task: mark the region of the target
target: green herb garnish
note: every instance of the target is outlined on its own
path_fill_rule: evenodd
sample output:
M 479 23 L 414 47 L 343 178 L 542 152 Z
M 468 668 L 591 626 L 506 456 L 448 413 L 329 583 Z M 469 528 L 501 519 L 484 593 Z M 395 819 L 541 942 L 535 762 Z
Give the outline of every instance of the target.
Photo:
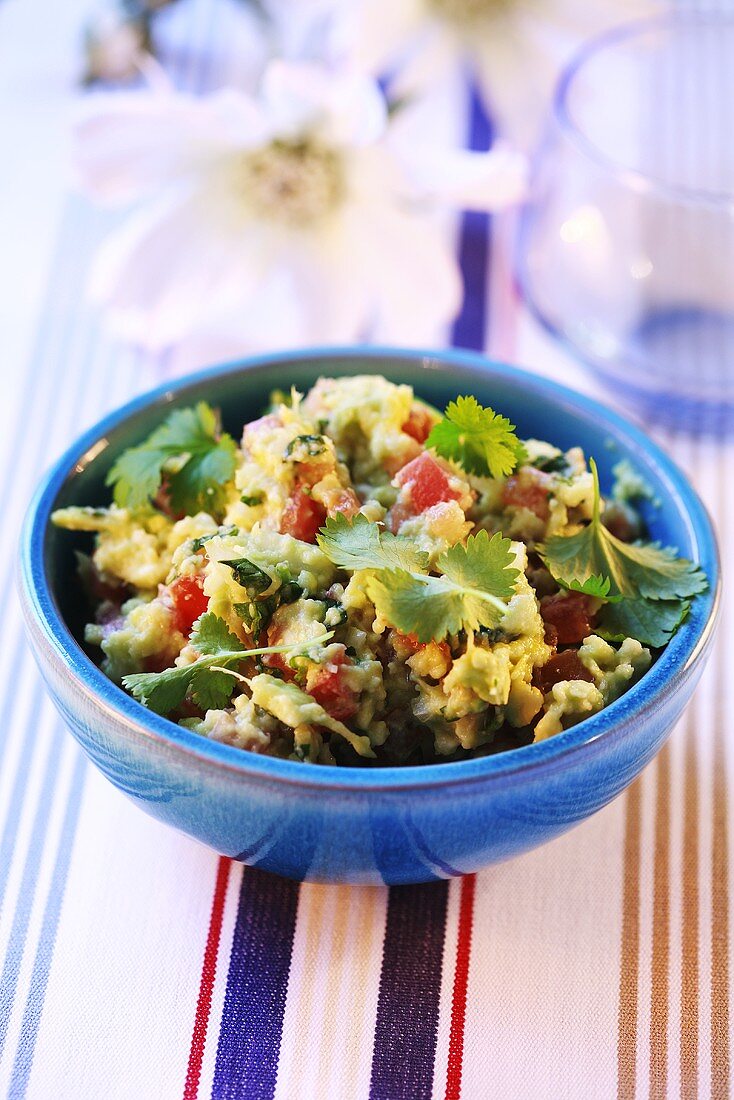
M 200 655 L 194 663 L 157 672 L 132 674 L 123 678 L 123 685 L 142 703 L 158 714 L 165 715 L 179 708 L 189 695 L 202 710 L 225 708 L 238 682 L 232 670 L 246 658 L 272 653 L 300 652 L 329 640 L 332 635 L 330 631 L 308 642 L 251 649 L 246 649 L 239 640 L 229 629 L 225 621 L 208 611 L 195 623 L 189 643 Z
M 666 646 L 689 613 L 691 603 L 687 600 L 652 600 L 639 598 L 634 600 L 626 599 L 607 604 L 602 610 L 594 632 L 608 641 L 621 642 L 630 637 L 637 639 L 641 644 L 658 648 Z
M 343 568 L 367 570 L 366 589 L 380 616 L 403 633 L 416 635 L 421 642 L 440 639 L 464 630 L 473 631 L 482 626 L 497 626 L 513 593 L 518 574 L 510 541 L 497 533 L 491 539 L 485 530 L 468 537 L 466 545 L 457 544 L 439 556 L 435 565 L 441 576 L 429 576 L 427 555 L 413 548 L 409 540 L 382 531 L 359 514 L 351 523 L 342 516 L 329 520 L 318 537 L 319 546 L 333 563 Z
M 174 512 L 193 514 L 202 510 L 215 514 L 223 510 L 225 503 L 225 487 L 234 474 L 236 459 L 236 444 L 229 435 L 220 431 L 217 414 L 208 404 L 201 402 L 194 407 L 174 410 L 162 425 L 151 434 L 145 442 L 123 453 L 108 474 L 106 484 L 114 486 L 114 500 L 118 506 L 133 509 L 144 507 L 154 498 L 164 483 Z
M 657 601 L 691 597 L 707 589 L 707 580 L 700 568 L 687 559 L 679 557 L 674 549 L 661 547 L 658 543 L 623 543 L 602 524 L 598 470 L 592 458 L 590 465 L 594 481 L 594 500 L 592 520 L 581 531 L 572 535 L 551 537 L 539 550 L 545 564 L 556 582 L 567 588 L 609 598 L 646 599 Z
M 410 539 L 392 534 L 382 529 L 359 513 L 350 521 L 342 513 L 328 519 L 317 536 L 317 542 L 320 548 L 333 564 L 349 570 L 374 569 L 426 570 L 429 556 L 415 548 Z
M 263 503 L 264 499 L 264 493 L 257 493 L 249 495 L 245 494 L 240 497 L 241 503 L 242 503 L 248 506 L 253 507 L 257 506 Z
M 506 418 L 496 413 L 490 408 L 483 408 L 473 396 L 460 396 L 447 406 L 443 419 L 433 427 L 426 442 L 426 446 L 433 449 L 441 456 L 457 463 L 468 473 L 496 478 L 506 477 L 527 459 L 527 452 L 515 433 L 515 426 Z

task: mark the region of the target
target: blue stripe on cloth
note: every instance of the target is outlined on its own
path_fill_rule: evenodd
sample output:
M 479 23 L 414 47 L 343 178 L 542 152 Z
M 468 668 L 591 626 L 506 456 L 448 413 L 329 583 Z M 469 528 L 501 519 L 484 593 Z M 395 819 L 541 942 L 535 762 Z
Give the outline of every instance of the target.
M 488 288 L 490 253 L 490 216 L 480 212 L 465 212 L 462 218 L 459 242 L 459 260 L 464 282 L 464 297 L 461 311 L 454 323 L 451 336 L 451 345 L 479 351 L 484 351 L 486 344 L 486 307 Z M 484 151 L 490 148 L 493 140 L 493 127 L 476 88 L 472 85 L 470 89 L 469 120 L 469 147 L 476 151 Z
M 58 723 L 53 732 L 51 745 L 48 752 L 29 844 L 24 865 L 3 968 L 0 978 L 0 1059 L 3 1052 L 15 997 L 30 917 L 46 835 L 49 809 L 52 801 L 57 781 L 62 728 Z
M 442 965 L 448 898 L 448 882 L 439 882 L 412 886 L 390 888 L 377 1011 L 369 1100 L 395 1100 L 401 1096 L 415 1100 L 429 1100 L 432 1095 L 442 973 Z
M 62 825 L 57 852 L 30 982 L 30 986 L 21 1024 L 20 1037 L 8 1092 L 8 1100 L 22 1100 L 26 1093 L 46 992 L 56 939 L 57 931 L 81 804 L 87 762 L 81 751 L 76 749 L 77 755 L 72 775 L 66 809 Z
M 244 867 L 218 1043 L 211 1100 L 271 1100 L 275 1092 L 284 1015 L 297 911 L 299 884 L 255 868 Z

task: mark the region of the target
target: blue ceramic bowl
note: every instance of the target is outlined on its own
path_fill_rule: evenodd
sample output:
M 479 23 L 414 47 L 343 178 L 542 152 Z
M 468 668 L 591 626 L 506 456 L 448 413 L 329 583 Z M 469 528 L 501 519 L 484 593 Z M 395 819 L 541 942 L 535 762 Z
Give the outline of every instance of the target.
M 30 641 L 53 701 L 86 753 L 111 782 L 147 812 L 231 857 L 293 878 L 316 881 L 408 883 L 461 874 L 516 855 L 557 836 L 605 805 L 629 784 L 661 746 L 694 690 L 711 642 L 718 599 L 719 573 L 714 532 L 701 502 L 677 468 L 643 433 L 600 405 L 562 387 L 474 355 L 366 350 L 329 350 L 274 356 L 217 368 L 161 388 L 114 413 L 82 436 L 45 477 L 31 505 L 22 537 L 21 590 Z M 171 409 L 204 399 L 222 409 L 225 426 L 237 436 L 244 421 L 258 416 L 272 387 L 307 389 L 319 376 L 368 372 L 411 384 L 419 395 L 440 407 L 459 393 L 471 393 L 513 419 L 522 435 L 545 438 L 564 448 L 578 443 L 598 460 L 603 484 L 609 484 L 611 466 L 626 456 L 650 483 L 661 503 L 647 516 L 652 535 L 702 564 L 711 581 L 710 591 L 695 602 L 691 615 L 651 670 L 626 695 L 599 714 L 549 740 L 491 757 L 420 767 L 362 769 L 313 766 L 260 756 L 207 740 L 146 710 L 104 676 L 79 646 L 83 617 L 75 576 L 74 550 L 85 537 L 52 528 L 48 518 L 57 506 L 106 503 L 105 475 L 120 452 L 146 437 Z

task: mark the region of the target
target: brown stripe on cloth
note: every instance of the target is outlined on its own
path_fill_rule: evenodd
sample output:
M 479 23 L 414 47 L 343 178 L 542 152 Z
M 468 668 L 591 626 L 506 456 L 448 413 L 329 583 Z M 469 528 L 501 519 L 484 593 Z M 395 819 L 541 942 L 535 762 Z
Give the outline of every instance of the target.
M 656 763 L 657 785 L 655 815 L 655 848 L 653 878 L 653 905 L 652 928 L 650 1046 L 649 1069 L 649 1100 L 666 1100 L 668 1079 L 667 1070 L 670 974 L 670 810 L 670 748 L 667 742 L 658 755 Z
M 624 875 L 623 888 L 617 1057 L 618 1077 L 617 1100 L 634 1100 L 636 1093 L 636 1072 L 638 1009 L 638 988 L 640 929 L 640 876 L 642 783 L 638 778 L 628 789 L 625 798 Z
M 728 838 L 728 801 L 726 767 L 726 733 L 724 703 L 724 677 L 732 674 L 727 669 L 725 660 L 726 644 L 722 637 L 713 658 L 717 663 L 713 775 L 713 829 L 711 855 L 712 901 L 711 943 L 711 1100 L 728 1100 L 731 1094 L 729 1027 L 729 959 Z M 724 522 L 724 499 L 721 506 L 722 529 L 726 529 Z
M 680 1030 L 680 1095 L 687 1100 L 696 1100 L 698 1093 L 699 967 L 699 831 L 698 824 L 699 804 L 696 712 L 692 710 L 689 714 L 685 730 L 684 791 L 682 854 L 681 941 L 681 1007 Z

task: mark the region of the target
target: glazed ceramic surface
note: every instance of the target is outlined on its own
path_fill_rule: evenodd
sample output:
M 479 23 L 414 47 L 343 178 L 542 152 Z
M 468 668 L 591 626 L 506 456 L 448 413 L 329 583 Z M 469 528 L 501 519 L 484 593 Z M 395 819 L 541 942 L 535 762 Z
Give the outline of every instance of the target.
M 719 577 L 715 538 L 703 505 L 675 465 L 636 428 L 598 404 L 557 385 L 474 355 L 349 349 L 286 354 L 216 368 L 161 388 L 127 405 L 86 433 L 55 465 L 40 486 L 28 513 L 21 544 L 21 591 L 29 638 L 50 694 L 74 736 L 95 765 L 145 811 L 233 858 L 294 878 L 314 881 L 408 883 L 461 874 L 511 857 L 555 837 L 605 805 L 626 787 L 660 748 L 686 704 L 701 673 L 711 641 L 718 599 Z M 307 390 L 319 376 L 369 372 L 412 385 L 420 396 L 440 407 L 459 393 L 470 393 L 514 420 L 522 437 L 540 436 L 565 449 L 578 444 L 599 463 L 603 488 L 609 486 L 612 466 L 626 457 L 651 485 L 660 503 L 645 514 L 652 536 L 701 564 L 711 581 L 710 591 L 695 602 L 689 618 L 649 672 L 627 694 L 600 713 L 550 740 L 495 756 L 422 767 L 357 769 L 317 766 L 260 756 L 207 740 L 148 711 L 106 678 L 79 644 L 87 611 L 75 574 L 74 549 L 89 548 L 89 537 L 53 528 L 48 520 L 55 507 L 108 503 L 105 475 L 121 452 L 145 438 L 173 408 L 205 400 L 221 409 L 225 428 L 239 438 L 243 423 L 260 415 L 272 388 Z

